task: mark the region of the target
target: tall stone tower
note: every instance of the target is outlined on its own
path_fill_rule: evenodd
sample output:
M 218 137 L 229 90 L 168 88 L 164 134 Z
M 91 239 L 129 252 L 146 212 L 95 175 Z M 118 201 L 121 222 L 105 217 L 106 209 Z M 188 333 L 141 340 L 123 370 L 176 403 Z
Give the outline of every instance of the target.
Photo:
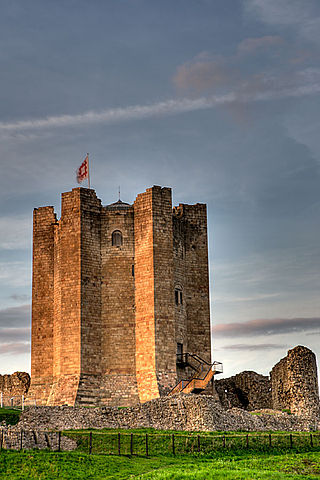
M 185 367 L 177 361 L 177 353 L 192 352 L 210 362 L 210 325 L 206 204 L 188 205 L 182 204 L 172 209 L 171 189 L 155 186 L 138 195 L 133 205 L 119 201 L 104 207 L 93 189 L 77 188 L 62 194 L 61 217 L 58 221 L 52 207 L 41 207 L 34 210 L 33 239 L 32 338 L 32 356 L 30 397 L 36 397 L 38 404 L 56 405 L 67 404 L 128 405 L 149 400 L 169 392 L 185 374 Z

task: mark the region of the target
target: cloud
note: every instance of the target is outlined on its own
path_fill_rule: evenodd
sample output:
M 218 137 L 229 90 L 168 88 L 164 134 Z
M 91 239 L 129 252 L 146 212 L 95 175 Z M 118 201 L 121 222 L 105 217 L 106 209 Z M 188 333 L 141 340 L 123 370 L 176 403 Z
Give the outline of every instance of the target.
M 254 53 L 258 50 L 264 49 L 277 46 L 283 44 L 283 39 L 279 36 L 268 36 L 253 38 L 248 38 L 240 42 L 238 46 L 238 52 L 241 54 L 249 54 Z
M 233 344 L 225 346 L 219 350 L 245 351 L 257 351 L 264 350 L 262 351 L 268 350 L 287 349 L 289 345 L 265 343 L 267 344 Z
M 0 343 L 7 342 L 23 341 L 27 341 L 30 336 L 30 327 L 24 327 L 20 328 L 0 328 Z
M 8 250 L 15 249 L 25 249 L 29 248 L 31 235 L 32 222 L 32 218 L 29 214 L 28 216 L 17 215 L 15 216 L 6 216 L 0 217 L 0 231 L 2 232 L 0 240 L 0 248 Z
M 4 330 L 12 331 L 15 330 L 20 330 L 20 328 L 16 329 L 11 327 L 22 327 L 30 324 L 30 309 L 31 311 L 30 305 L 22 305 L 22 306 L 6 308 L 1 310 L 0 309 L 0 342 L 2 339 L 2 335 L 4 334 Z M 1 328 L 2 327 L 10 327 L 5 329 Z
M 0 344 L 0 354 L 5 355 L 9 355 L 7 354 L 13 355 L 17 355 L 21 354 L 30 353 L 30 342 L 18 342 L 14 343 L 6 343 Z
M 264 319 L 250 320 L 246 322 L 240 323 L 219 324 L 213 327 L 212 329 L 214 337 L 227 337 L 250 336 L 285 334 L 301 332 L 305 332 L 307 330 L 313 330 L 320 327 L 320 317 L 314 317 L 312 318 L 286 318 Z
M 214 296 L 214 303 L 218 302 L 225 303 L 229 303 L 250 302 L 258 302 L 262 300 L 267 300 L 271 298 L 279 297 L 281 293 L 271 293 L 269 294 L 258 294 L 247 296 L 240 297 L 240 296 L 223 295 L 219 296 Z
M 9 261 L 5 262 L 0 262 L 0 281 L 3 285 L 15 287 L 28 287 L 30 283 L 30 269 L 29 265 L 22 261 Z M 1 315 L 1 309 L 0 312 Z
M 23 302 L 30 300 L 30 296 L 25 294 L 13 294 L 8 297 L 14 301 Z
M 255 79 L 256 84 L 254 90 L 251 82 L 242 85 L 236 90 L 224 94 L 201 97 L 194 99 L 190 98 L 174 99 L 148 105 L 138 105 L 100 111 L 91 111 L 73 115 L 64 115 L 18 121 L 14 122 L 0 122 L 0 133 L 5 133 L 16 132 L 20 130 L 75 127 L 98 124 L 113 124 L 142 119 L 175 115 L 195 111 L 211 109 L 221 105 L 229 105 L 235 102 L 243 103 L 273 100 L 284 98 L 297 97 L 316 94 L 320 92 L 320 82 L 318 79 L 312 83 L 293 83 L 291 78 L 291 83 L 280 82 L 276 79 L 269 79 L 263 78 L 259 82 Z
M 235 73 L 231 71 L 224 60 L 220 58 L 214 59 L 206 58 L 206 56 L 200 54 L 193 60 L 178 67 L 172 81 L 178 89 L 186 90 L 192 88 L 198 91 L 203 91 L 209 88 L 224 86 L 228 85 L 235 80 Z
M 307 2 L 301 2 L 301 0 L 245 0 L 244 4 L 246 13 L 254 16 L 269 25 L 273 25 L 283 27 L 290 27 L 295 29 L 299 35 L 312 42 L 318 44 L 320 43 L 320 35 L 319 30 L 320 26 L 319 7 L 319 2 L 316 0 L 310 0 Z

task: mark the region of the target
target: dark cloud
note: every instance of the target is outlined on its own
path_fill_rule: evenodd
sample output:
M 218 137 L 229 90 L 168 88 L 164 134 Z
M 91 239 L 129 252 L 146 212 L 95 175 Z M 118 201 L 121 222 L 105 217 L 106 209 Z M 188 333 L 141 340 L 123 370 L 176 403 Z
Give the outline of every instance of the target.
M 8 297 L 14 301 L 23 302 L 30 300 L 30 296 L 25 294 L 13 294 Z
M 236 76 L 235 72 L 231 69 L 226 60 L 220 57 L 216 58 L 211 58 L 209 55 L 205 54 L 200 54 L 190 61 L 182 65 L 178 66 L 175 74 L 173 78 L 173 82 L 178 89 L 184 90 L 193 89 L 197 91 L 204 91 L 213 88 L 229 85 L 234 83 Z
M 303 332 L 309 330 L 313 330 L 320 327 L 320 317 L 314 317 L 312 318 L 291 318 L 260 319 L 252 320 L 242 323 L 219 324 L 213 327 L 213 333 L 215 337 L 227 337 L 250 336 L 285 334 Z
M 11 327 L 19 327 L 26 326 L 30 324 L 30 305 L 22 305 L 17 307 L 12 307 L 0 310 L 0 327 L 8 327 L 13 330 Z M 1 332 L 0 334 L 0 341 L 1 339 Z
M 25 341 L 29 341 L 28 340 L 30 336 L 30 328 L 0 328 L 0 344 L 7 342 Z
M 30 342 L 16 342 L 14 343 L 6 343 L 0 344 L 0 354 L 1 354 L 8 355 L 6 354 L 14 355 L 19 354 L 30 353 Z
M 283 39 L 279 36 L 263 36 L 265 37 L 252 38 L 248 38 L 240 42 L 238 46 L 238 52 L 242 54 L 247 54 L 252 53 L 258 50 L 264 49 L 281 45 L 283 43 Z
M 267 344 L 233 344 L 225 346 L 220 350 L 224 350 L 243 351 L 254 351 L 267 350 L 288 349 L 288 345 L 278 344 L 269 344 L 265 343 Z

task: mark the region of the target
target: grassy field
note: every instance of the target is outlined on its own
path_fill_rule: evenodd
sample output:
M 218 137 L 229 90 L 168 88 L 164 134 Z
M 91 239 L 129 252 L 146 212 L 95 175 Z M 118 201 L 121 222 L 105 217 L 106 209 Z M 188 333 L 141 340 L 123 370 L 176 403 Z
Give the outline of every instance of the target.
M 228 453 L 209 456 L 193 456 L 171 457 L 163 456 L 146 458 L 141 457 L 94 455 L 75 453 L 26 452 L 19 453 L 9 452 L 1 452 L 0 457 L 0 478 L 13 480 L 28 479 L 40 479 L 131 479 L 129 478 L 164 480 L 193 479 L 197 480 L 226 479 L 248 480 L 271 479 L 281 480 L 290 479 L 315 479 L 320 477 L 320 452 L 288 453 L 275 454 L 246 452 L 236 454 Z
M 175 456 L 172 450 L 172 432 L 160 432 L 149 429 L 128 431 L 118 430 L 92 431 L 92 454 L 88 453 L 90 445 L 90 432 L 86 431 L 63 432 L 67 436 L 77 440 L 79 448 L 73 452 L 24 451 L 20 452 L 0 451 L 0 478 L 12 480 L 29 479 L 121 479 L 164 480 L 193 479 L 198 480 L 225 479 L 246 480 L 273 479 L 277 480 L 294 479 L 315 479 L 320 477 L 320 436 L 315 435 L 312 448 L 310 444 L 310 433 L 302 433 L 293 435 L 293 446 L 290 447 L 288 432 L 281 432 L 272 438 L 272 447 L 269 448 L 269 434 L 249 434 L 236 432 L 226 433 L 221 432 L 201 433 L 200 440 L 200 454 L 198 450 L 199 437 L 197 433 L 183 432 L 175 432 Z M 148 438 L 149 457 L 143 455 L 147 432 Z M 115 454 L 119 446 L 119 432 L 121 452 L 125 454 L 120 456 Z M 134 455 L 130 455 L 132 438 Z M 187 440 L 188 455 L 185 453 Z M 247 438 L 249 438 L 249 448 L 247 448 Z

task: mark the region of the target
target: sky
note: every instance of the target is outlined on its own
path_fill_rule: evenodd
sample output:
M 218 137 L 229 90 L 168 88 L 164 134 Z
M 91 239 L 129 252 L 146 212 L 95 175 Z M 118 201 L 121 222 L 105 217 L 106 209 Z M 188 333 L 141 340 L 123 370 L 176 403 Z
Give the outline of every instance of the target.
M 320 222 L 320 120 L 319 116 L 320 72 L 320 4 L 318 0 L 118 0 L 9 0 L 0 0 L 0 106 L 0 374 L 30 370 L 30 321 L 32 248 L 32 210 L 39 206 L 54 205 L 59 217 L 61 193 L 77 186 L 75 172 L 88 151 L 91 159 L 91 184 L 104 205 L 116 201 L 120 184 L 122 201 L 132 203 L 138 193 L 153 185 L 172 186 L 174 204 L 203 202 L 208 206 L 211 314 L 214 359 L 224 363 L 224 377 L 245 370 L 268 374 L 274 364 L 296 345 L 306 345 L 320 357 Z

